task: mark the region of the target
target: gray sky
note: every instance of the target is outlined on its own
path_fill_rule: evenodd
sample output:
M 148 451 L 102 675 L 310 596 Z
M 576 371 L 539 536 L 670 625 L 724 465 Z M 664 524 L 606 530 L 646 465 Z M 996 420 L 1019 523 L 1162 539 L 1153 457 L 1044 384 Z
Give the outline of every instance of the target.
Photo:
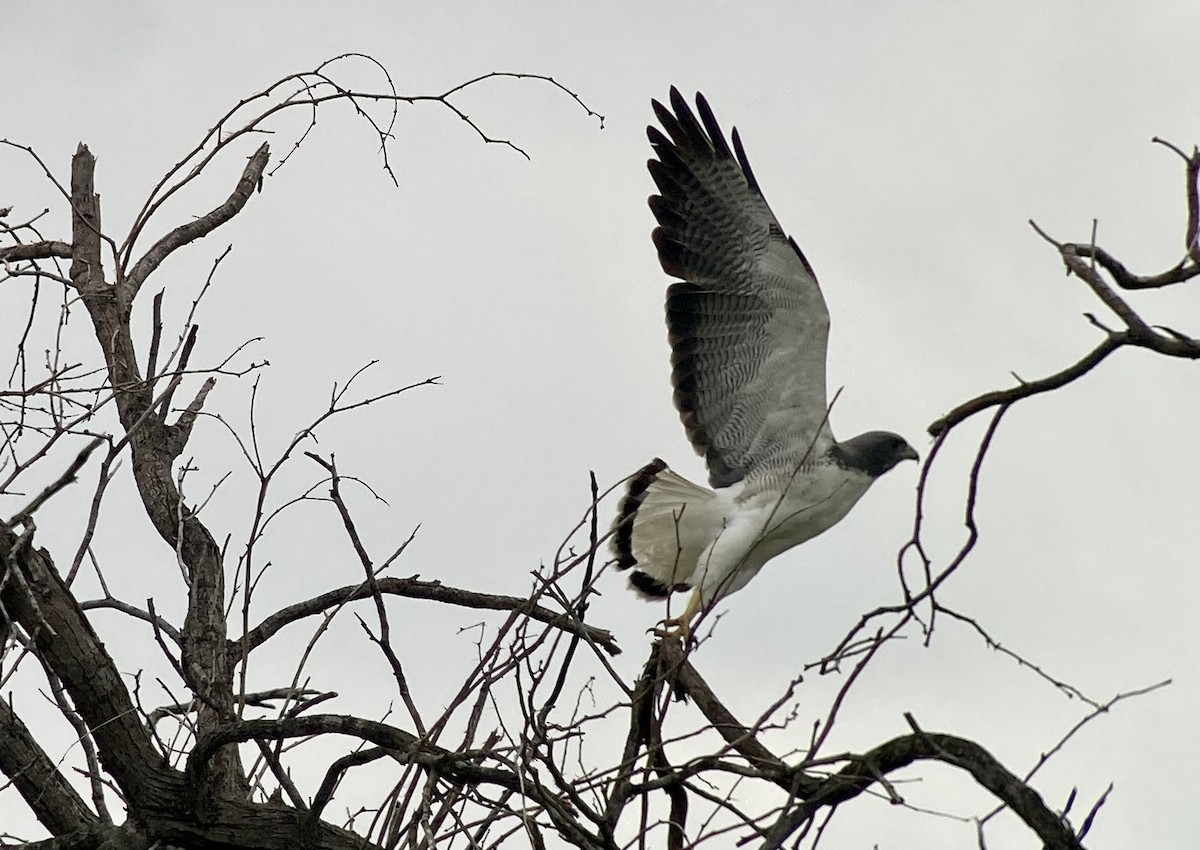
M 362 51 L 382 61 L 403 94 L 432 94 L 490 70 L 551 74 L 605 117 L 604 130 L 562 93 L 535 81 L 490 80 L 457 101 L 487 132 L 519 143 L 533 160 L 480 140 L 444 108 L 402 105 L 391 155 L 399 189 L 383 173 L 374 134 L 345 107 L 323 111 L 311 138 L 233 224 L 165 264 L 155 278 L 177 327 L 219 251 L 234 244 L 201 308 L 198 357 L 214 363 L 247 338 L 264 336 L 248 356 L 272 362 L 261 378 L 259 424 L 266 444 L 280 446 L 322 408 L 330 386 L 373 358 L 364 393 L 441 375 L 443 386 L 418 390 L 323 431 L 319 450 L 336 452 L 341 470 L 366 478 L 391 505 L 359 499 L 363 532 L 380 553 L 422 527 L 395 571 L 495 592 L 521 593 L 586 508 L 588 470 L 607 487 L 657 454 L 694 479 L 704 479 L 671 406 L 660 272 L 649 239 L 648 102 L 670 86 L 704 91 L 726 130 L 737 124 L 768 201 L 814 265 L 833 315 L 828 384 L 845 388 L 831 416 L 841 438 L 875 427 L 901 432 L 924 454 L 926 425 L 967 397 L 1060 370 L 1099 341 L 1082 313 L 1104 309 L 1025 223 L 1031 217 L 1059 239 L 1086 241 L 1097 217 L 1100 242 L 1138 272 L 1160 271 L 1179 259 L 1184 214 L 1181 161 L 1148 140 L 1156 134 L 1187 148 L 1200 140 L 1195 2 L 1065 2 L 858 4 L 244 3 L 7 4 L 0 28 L 6 46 L 2 136 L 34 146 L 61 180 L 81 139 L 96 153 L 106 228 L 121 234 L 152 184 L 239 98 L 340 52 Z M 982 476 L 980 545 L 942 595 L 1009 647 L 1098 700 L 1173 677 L 1172 687 L 1119 705 L 1072 740 L 1034 783 L 1057 808 L 1075 785 L 1088 804 L 1115 781 L 1088 847 L 1192 848 L 1200 831 L 1194 765 L 1200 758 L 1196 552 L 1200 543 L 1195 367 L 1123 350 L 1074 387 L 1018 405 L 1004 422 Z M 899 600 L 894 557 L 911 530 L 916 469 L 907 464 L 882 480 L 839 527 L 776 561 L 734 598 L 695 663 L 737 714 L 757 716 L 805 664 L 829 651 L 862 611 Z M 946 620 L 927 649 L 916 638 L 883 651 L 843 712 L 831 751 L 860 750 L 905 732 L 904 710 L 930 729 L 971 736 L 1021 774 L 1086 711 Z M 259 611 L 356 578 L 358 569 L 327 511 L 308 510 L 273 546 Z M 973 846 L 973 827 L 860 799 L 840 813 L 825 840 L 830 847 Z M 98 543 L 110 580 L 132 598 L 178 606 L 178 575 L 142 522 L 121 525 L 118 490 Z M 350 621 L 314 659 L 321 686 L 344 694 L 334 710 L 376 712 L 392 696 L 386 673 Z M 436 690 L 447 657 L 470 659 L 472 616 L 404 604 L 396 615 L 431 642 L 403 639 L 416 689 Z M 961 537 L 961 486 L 982 420 L 949 444 L 927 517 L 936 554 L 951 555 Z M 646 628 L 663 615 L 609 576 L 590 616 L 619 635 L 630 676 L 646 657 Z M 0 150 L 1 206 L 18 205 L 17 216 L 57 206 L 46 235 L 67 239 L 58 198 L 26 158 Z M 968 815 L 987 810 L 987 800 L 951 770 L 931 768 L 905 793 L 913 803 Z M 1148 322 L 1200 333 L 1195 286 L 1129 296 Z M 171 207 L 152 236 L 224 198 L 243 161 L 234 157 Z M 237 464 L 236 449 L 215 425 L 195 435 L 197 495 Z M 254 495 L 238 472 L 209 507 L 211 523 L 237 538 Z M 223 378 L 209 406 L 244 422 L 251 381 Z M 818 717 L 837 682 L 810 678 L 799 697 Z M 346 64 L 344 82 L 380 90 L 377 71 Z M 807 738 L 808 717 L 771 742 L 783 751 Z M 281 122 L 272 152 L 282 155 L 303 123 Z M 1000 828 L 995 846 L 1035 846 L 1021 830 Z M 10 281 L 0 306 L 21 303 Z M 313 479 L 299 463 L 291 486 Z

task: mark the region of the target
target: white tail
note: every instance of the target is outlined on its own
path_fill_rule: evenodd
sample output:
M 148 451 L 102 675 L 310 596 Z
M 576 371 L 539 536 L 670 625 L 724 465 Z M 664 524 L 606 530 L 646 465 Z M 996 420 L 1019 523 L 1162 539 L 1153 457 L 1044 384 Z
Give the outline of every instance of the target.
M 661 459 L 656 458 L 630 478 L 626 495 L 620 505 L 612 540 L 618 570 L 634 569 L 630 576 L 631 586 L 648 597 L 665 597 L 673 591 L 692 587 L 698 579 L 696 575 L 697 561 L 712 541 L 721 524 L 716 493 L 673 473 Z

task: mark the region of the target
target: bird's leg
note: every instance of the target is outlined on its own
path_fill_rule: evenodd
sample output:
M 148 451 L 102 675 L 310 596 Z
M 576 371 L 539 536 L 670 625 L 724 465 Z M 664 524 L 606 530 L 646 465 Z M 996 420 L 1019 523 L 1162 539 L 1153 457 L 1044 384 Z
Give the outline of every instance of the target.
M 702 600 L 700 588 L 695 588 L 685 609 L 679 616 L 665 619 L 657 626 L 651 630 L 654 635 L 660 638 L 678 638 L 685 647 L 691 636 L 691 622 L 700 612 L 702 608 Z

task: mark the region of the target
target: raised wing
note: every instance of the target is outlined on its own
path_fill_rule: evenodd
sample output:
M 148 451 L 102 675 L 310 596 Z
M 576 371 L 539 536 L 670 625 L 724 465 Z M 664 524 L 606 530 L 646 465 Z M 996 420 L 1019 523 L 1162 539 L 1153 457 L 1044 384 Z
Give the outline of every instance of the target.
M 674 400 L 693 448 L 706 459 L 711 486 L 724 487 L 746 478 L 790 472 L 807 457 L 821 453 L 833 443 L 826 416 L 825 364 L 829 322 L 827 309 L 813 271 L 793 239 L 787 238 L 759 189 L 735 128 L 731 151 L 704 96 L 697 94 L 699 121 L 677 89 L 671 87 L 671 111 L 655 100 L 651 103 L 666 135 L 651 125 L 646 132 L 657 157 L 647 164 L 660 193 L 648 199 L 659 225 L 652 234 L 663 270 L 683 280 L 667 288 L 667 321 L 672 352 Z

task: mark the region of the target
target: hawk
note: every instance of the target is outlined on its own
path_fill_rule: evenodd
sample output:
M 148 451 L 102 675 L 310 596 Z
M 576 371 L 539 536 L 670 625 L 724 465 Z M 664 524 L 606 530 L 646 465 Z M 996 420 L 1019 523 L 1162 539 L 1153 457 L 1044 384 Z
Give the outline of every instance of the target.
M 663 271 L 679 280 L 667 288 L 666 306 L 675 404 L 693 449 L 706 460 L 710 488 L 688 481 L 656 458 L 630 478 L 615 521 L 612 541 L 618 570 L 630 570 L 630 585 L 647 598 L 663 598 L 680 589 L 693 591 L 682 615 L 664 621 L 657 634 L 688 639 L 695 615 L 747 584 L 770 559 L 839 523 L 879 476 L 918 454 L 901 436 L 887 431 L 870 431 L 843 442 L 836 441 L 829 426 L 825 376 L 829 315 L 812 268 L 795 241 L 786 235 L 766 202 L 734 128 L 731 150 L 703 94 L 696 94 L 697 115 L 673 86 L 668 109 L 655 100 L 651 103 L 662 131 L 651 125 L 646 132 L 656 157 L 647 164 L 659 192 L 648 200 L 658 224 L 652 235 Z

